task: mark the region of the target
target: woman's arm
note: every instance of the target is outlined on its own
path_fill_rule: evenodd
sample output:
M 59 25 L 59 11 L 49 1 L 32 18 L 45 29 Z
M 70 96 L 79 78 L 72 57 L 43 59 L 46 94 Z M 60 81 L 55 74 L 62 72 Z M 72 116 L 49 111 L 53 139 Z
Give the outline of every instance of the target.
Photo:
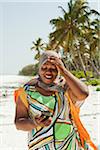
M 62 75 L 65 77 L 67 85 L 68 85 L 69 89 L 68 91 L 70 96 L 72 97 L 70 98 L 74 97 L 72 98 L 76 97 L 76 99 L 80 100 L 84 100 L 89 94 L 88 87 L 81 81 L 77 78 L 71 73 L 66 69 L 64 68 L 62 71 Z
M 34 121 L 30 119 L 28 114 L 28 110 L 23 103 L 20 98 L 21 97 L 19 97 L 16 103 L 16 110 L 15 119 L 15 123 L 16 127 L 18 130 L 29 131 L 37 127 L 38 126 L 44 127 L 45 126 L 49 126 L 51 122 L 51 118 L 50 117 L 46 119 L 43 118 L 46 117 L 42 115 L 40 116 L 36 116 L 34 119 Z
M 60 58 L 55 57 L 51 57 L 47 59 L 49 60 L 47 61 L 51 61 L 49 62 L 53 63 L 59 68 L 60 72 L 64 77 L 69 88 L 70 93 L 69 91 L 69 93 L 72 99 L 75 97 L 75 99 L 80 100 L 84 100 L 89 94 L 88 87 L 81 81 L 77 78 L 70 72 L 66 69 L 63 63 Z
M 16 107 L 15 120 L 15 124 L 17 129 L 20 130 L 29 131 L 36 127 L 36 125 L 33 121 L 29 119 L 28 112 L 27 108 L 25 106 L 21 100 L 20 97 L 19 97 L 16 103 Z

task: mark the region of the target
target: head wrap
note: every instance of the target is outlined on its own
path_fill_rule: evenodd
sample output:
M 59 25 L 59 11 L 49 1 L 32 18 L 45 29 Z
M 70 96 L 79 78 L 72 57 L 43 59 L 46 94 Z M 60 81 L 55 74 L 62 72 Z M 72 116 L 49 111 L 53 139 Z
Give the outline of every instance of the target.
M 48 50 L 50 51 L 46 51 L 41 55 L 39 63 L 39 72 L 42 66 L 48 59 L 48 57 L 52 57 L 52 56 L 60 58 L 60 56 L 58 55 L 59 54 L 54 51 Z M 58 68 L 57 67 L 57 69 L 58 69 Z

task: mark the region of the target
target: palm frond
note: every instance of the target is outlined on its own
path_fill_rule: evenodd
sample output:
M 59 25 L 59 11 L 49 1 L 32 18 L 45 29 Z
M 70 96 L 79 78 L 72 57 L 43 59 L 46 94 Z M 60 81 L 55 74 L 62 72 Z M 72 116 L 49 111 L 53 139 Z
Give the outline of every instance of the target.
M 64 20 L 66 21 L 67 20 L 68 22 L 69 18 L 69 14 L 67 13 L 65 14 L 64 15 Z
M 57 18 L 59 19 L 54 19 L 50 20 L 50 24 L 53 25 L 53 29 L 55 28 L 59 29 L 57 28 L 61 28 L 64 23 L 64 21 L 62 17 Z
M 100 13 L 97 11 L 93 9 L 89 11 L 91 12 L 89 13 L 100 16 Z
M 73 5 L 72 0 L 70 0 L 70 2 L 68 4 L 69 13 L 71 13 L 73 9 Z
M 63 7 L 62 6 L 58 6 L 59 9 L 60 7 L 62 11 L 65 15 L 67 13 Z
M 33 50 L 35 47 L 34 46 L 29 49 Z

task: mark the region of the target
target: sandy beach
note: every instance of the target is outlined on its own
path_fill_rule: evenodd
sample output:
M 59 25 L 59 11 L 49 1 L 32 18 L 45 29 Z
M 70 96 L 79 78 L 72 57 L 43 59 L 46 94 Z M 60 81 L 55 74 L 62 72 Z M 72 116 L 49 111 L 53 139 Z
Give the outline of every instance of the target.
M 19 85 L 24 83 L 25 81 L 29 80 L 29 77 L 13 76 L 7 76 L 3 77 L 0 77 L 0 149 L 3 150 L 27 150 L 27 132 L 20 131 L 16 130 L 14 123 L 15 107 L 16 107 L 14 102 L 13 93 L 14 91 Z M 100 129 L 100 100 L 99 102 L 100 92 L 99 92 L 96 91 L 96 87 L 89 86 L 90 95 L 89 96 L 85 101 L 85 102 L 81 108 L 81 114 L 80 112 L 81 119 L 84 125 L 90 134 L 90 135 L 92 139 L 96 145 L 100 146 L 100 135 L 99 137 Z M 2 92 L 7 92 L 8 96 L 2 95 Z M 7 90 L 7 91 L 4 90 L 8 89 Z

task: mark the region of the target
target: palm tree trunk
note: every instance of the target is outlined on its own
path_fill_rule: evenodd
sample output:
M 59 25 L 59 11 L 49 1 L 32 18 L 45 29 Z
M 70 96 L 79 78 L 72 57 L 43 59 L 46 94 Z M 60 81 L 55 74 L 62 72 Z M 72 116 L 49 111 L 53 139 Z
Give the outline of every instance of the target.
M 96 72 L 97 76 L 100 76 L 100 72 L 98 70 L 95 66 L 92 60 L 88 60 L 95 72 Z
M 86 78 L 88 81 L 88 77 L 86 73 L 86 69 L 84 63 L 80 52 L 78 48 L 78 54 L 80 62 L 84 72 Z
M 75 62 L 71 62 L 71 64 L 76 71 L 77 69 L 77 68 L 75 64 L 73 63 Z
M 75 64 L 76 68 L 77 71 L 79 68 L 79 67 L 74 57 L 73 63 Z

